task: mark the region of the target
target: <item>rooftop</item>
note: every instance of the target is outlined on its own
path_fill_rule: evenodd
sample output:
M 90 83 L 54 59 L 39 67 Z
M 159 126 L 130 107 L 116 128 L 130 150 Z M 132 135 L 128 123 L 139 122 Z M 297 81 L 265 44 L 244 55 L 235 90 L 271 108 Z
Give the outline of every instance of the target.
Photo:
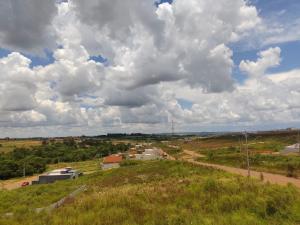
M 103 159 L 103 163 L 120 163 L 122 160 L 122 156 L 116 155 L 112 155 L 108 156 Z

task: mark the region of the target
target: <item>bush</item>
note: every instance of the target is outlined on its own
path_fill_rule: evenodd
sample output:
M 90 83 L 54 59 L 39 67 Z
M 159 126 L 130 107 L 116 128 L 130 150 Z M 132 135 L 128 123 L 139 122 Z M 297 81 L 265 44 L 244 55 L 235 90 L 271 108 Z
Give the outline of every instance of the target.
M 214 158 L 214 152 L 210 151 L 209 151 L 207 155 L 208 160 L 213 160 Z
M 135 160 L 124 160 L 126 161 L 122 161 L 120 164 L 120 166 L 124 167 L 128 166 L 132 166 L 140 164 L 139 163 L 139 161 Z
M 287 177 L 296 177 L 296 175 L 295 170 L 296 170 L 294 165 L 290 163 L 288 164 L 287 165 Z

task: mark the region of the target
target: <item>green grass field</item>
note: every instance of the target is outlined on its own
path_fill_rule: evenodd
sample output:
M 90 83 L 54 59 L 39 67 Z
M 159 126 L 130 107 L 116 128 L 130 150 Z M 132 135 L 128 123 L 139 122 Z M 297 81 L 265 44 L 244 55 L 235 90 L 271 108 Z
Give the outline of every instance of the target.
M 257 171 L 274 173 L 284 175 L 288 175 L 289 171 L 288 168 L 291 167 L 293 168 L 293 177 L 300 177 L 300 156 L 292 156 L 272 155 L 250 154 L 250 168 Z M 213 152 L 207 153 L 205 158 L 200 158 L 197 160 L 201 161 L 219 164 L 226 165 L 239 168 L 246 168 L 247 164 L 246 153 L 224 153 L 224 150 L 217 150 Z
M 297 139 L 297 134 L 293 132 L 291 133 L 282 133 L 260 134 L 249 134 L 248 141 L 248 147 L 250 154 L 250 163 L 251 169 L 285 175 L 290 174 L 289 169 L 293 168 L 293 176 L 300 177 L 300 154 L 296 155 L 281 155 L 280 152 L 286 146 L 296 143 Z M 226 165 L 241 168 L 246 168 L 245 138 L 240 135 L 227 136 L 223 136 L 206 138 L 194 138 L 189 140 L 179 139 L 172 141 L 168 144 L 180 146 L 180 150 L 190 150 L 206 156 L 205 158 L 199 158 L 200 161 Z M 165 148 L 170 154 L 174 153 L 175 155 L 180 156 L 180 152 L 176 151 L 172 151 L 172 149 Z
M 91 160 L 76 162 L 64 162 L 55 164 L 51 164 L 47 166 L 47 171 L 50 171 L 56 169 L 68 167 L 72 167 L 72 168 L 80 171 L 86 174 L 92 173 L 100 170 L 100 159 L 93 159 L 95 160 Z
M 255 180 L 244 178 L 208 168 L 196 166 L 183 162 L 169 161 L 154 161 L 150 162 L 137 162 L 118 169 L 90 174 L 74 181 L 63 181 L 48 185 L 34 186 L 9 192 L 0 192 L 0 214 L 9 211 L 16 212 L 13 218 L 0 217 L 0 224 L 21 225 L 66 225 L 101 225 L 125 224 L 129 225 L 142 224 L 156 225 L 165 224 L 195 224 L 226 225 L 230 224 L 241 225 L 265 224 L 270 225 L 296 225 L 300 223 L 300 198 L 299 191 L 291 186 L 283 187 L 267 184 L 263 184 Z M 86 184 L 88 188 L 86 192 L 82 193 L 74 199 L 70 199 L 66 204 L 50 213 L 38 214 L 32 212 L 33 208 L 47 205 L 83 184 Z
M 42 143 L 41 141 L 37 140 L 31 140 L 27 139 L 29 140 L 0 140 L 0 153 L 2 152 L 4 153 L 9 152 L 15 149 L 16 148 L 28 148 L 41 145 Z

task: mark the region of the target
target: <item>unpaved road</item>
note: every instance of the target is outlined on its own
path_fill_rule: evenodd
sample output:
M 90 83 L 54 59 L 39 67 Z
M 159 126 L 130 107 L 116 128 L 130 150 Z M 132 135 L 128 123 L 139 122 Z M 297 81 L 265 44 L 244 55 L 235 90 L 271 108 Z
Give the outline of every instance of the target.
M 32 181 L 37 180 L 38 180 L 39 175 L 35 175 L 35 176 L 26 177 L 24 178 L 20 178 L 8 180 L 0 181 L 0 190 L 2 189 L 7 190 L 11 190 L 15 189 L 20 188 L 22 183 L 25 182 L 29 182 L 31 184 Z M 89 172 L 84 172 L 84 175 L 90 174 L 95 172 L 93 171 L 87 171 Z
M 27 182 L 31 183 L 33 180 L 37 180 L 38 178 L 38 176 L 31 176 L 29 177 L 17 179 L 8 180 L 4 181 L 0 181 L 0 191 L 1 189 L 12 190 L 18 188 L 20 188 L 22 183 L 23 182 Z
M 195 157 L 196 158 L 200 158 L 198 157 L 202 158 L 206 156 L 204 155 L 190 150 L 183 150 L 183 152 L 189 156 Z
M 182 160 L 190 162 L 194 164 L 210 167 L 218 169 L 235 174 L 245 176 L 249 175 L 247 170 L 238 168 L 221 165 L 208 163 L 200 162 L 196 161 L 196 158 L 203 157 L 203 155 L 197 153 L 192 151 L 184 150 L 184 153 L 187 155 L 182 157 Z M 251 171 L 249 176 L 254 177 L 260 179 L 262 172 L 264 179 L 264 181 L 267 182 L 274 183 L 272 184 L 286 185 L 290 183 L 294 185 L 299 188 L 300 188 L 300 179 L 297 179 L 284 176 L 270 173 L 263 172 Z

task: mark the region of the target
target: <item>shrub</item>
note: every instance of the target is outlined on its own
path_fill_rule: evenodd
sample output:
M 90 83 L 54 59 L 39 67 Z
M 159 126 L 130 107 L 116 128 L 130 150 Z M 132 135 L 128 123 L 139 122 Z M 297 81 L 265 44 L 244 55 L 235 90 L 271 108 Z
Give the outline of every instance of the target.
M 120 164 L 120 166 L 124 167 L 129 166 L 133 166 L 139 164 L 139 161 L 133 160 L 124 160 L 126 161 L 122 161 Z
M 295 166 L 293 164 L 289 163 L 287 165 L 287 177 L 296 177 L 295 170 Z
M 214 158 L 214 152 L 210 151 L 209 151 L 207 155 L 208 160 L 213 160 Z

